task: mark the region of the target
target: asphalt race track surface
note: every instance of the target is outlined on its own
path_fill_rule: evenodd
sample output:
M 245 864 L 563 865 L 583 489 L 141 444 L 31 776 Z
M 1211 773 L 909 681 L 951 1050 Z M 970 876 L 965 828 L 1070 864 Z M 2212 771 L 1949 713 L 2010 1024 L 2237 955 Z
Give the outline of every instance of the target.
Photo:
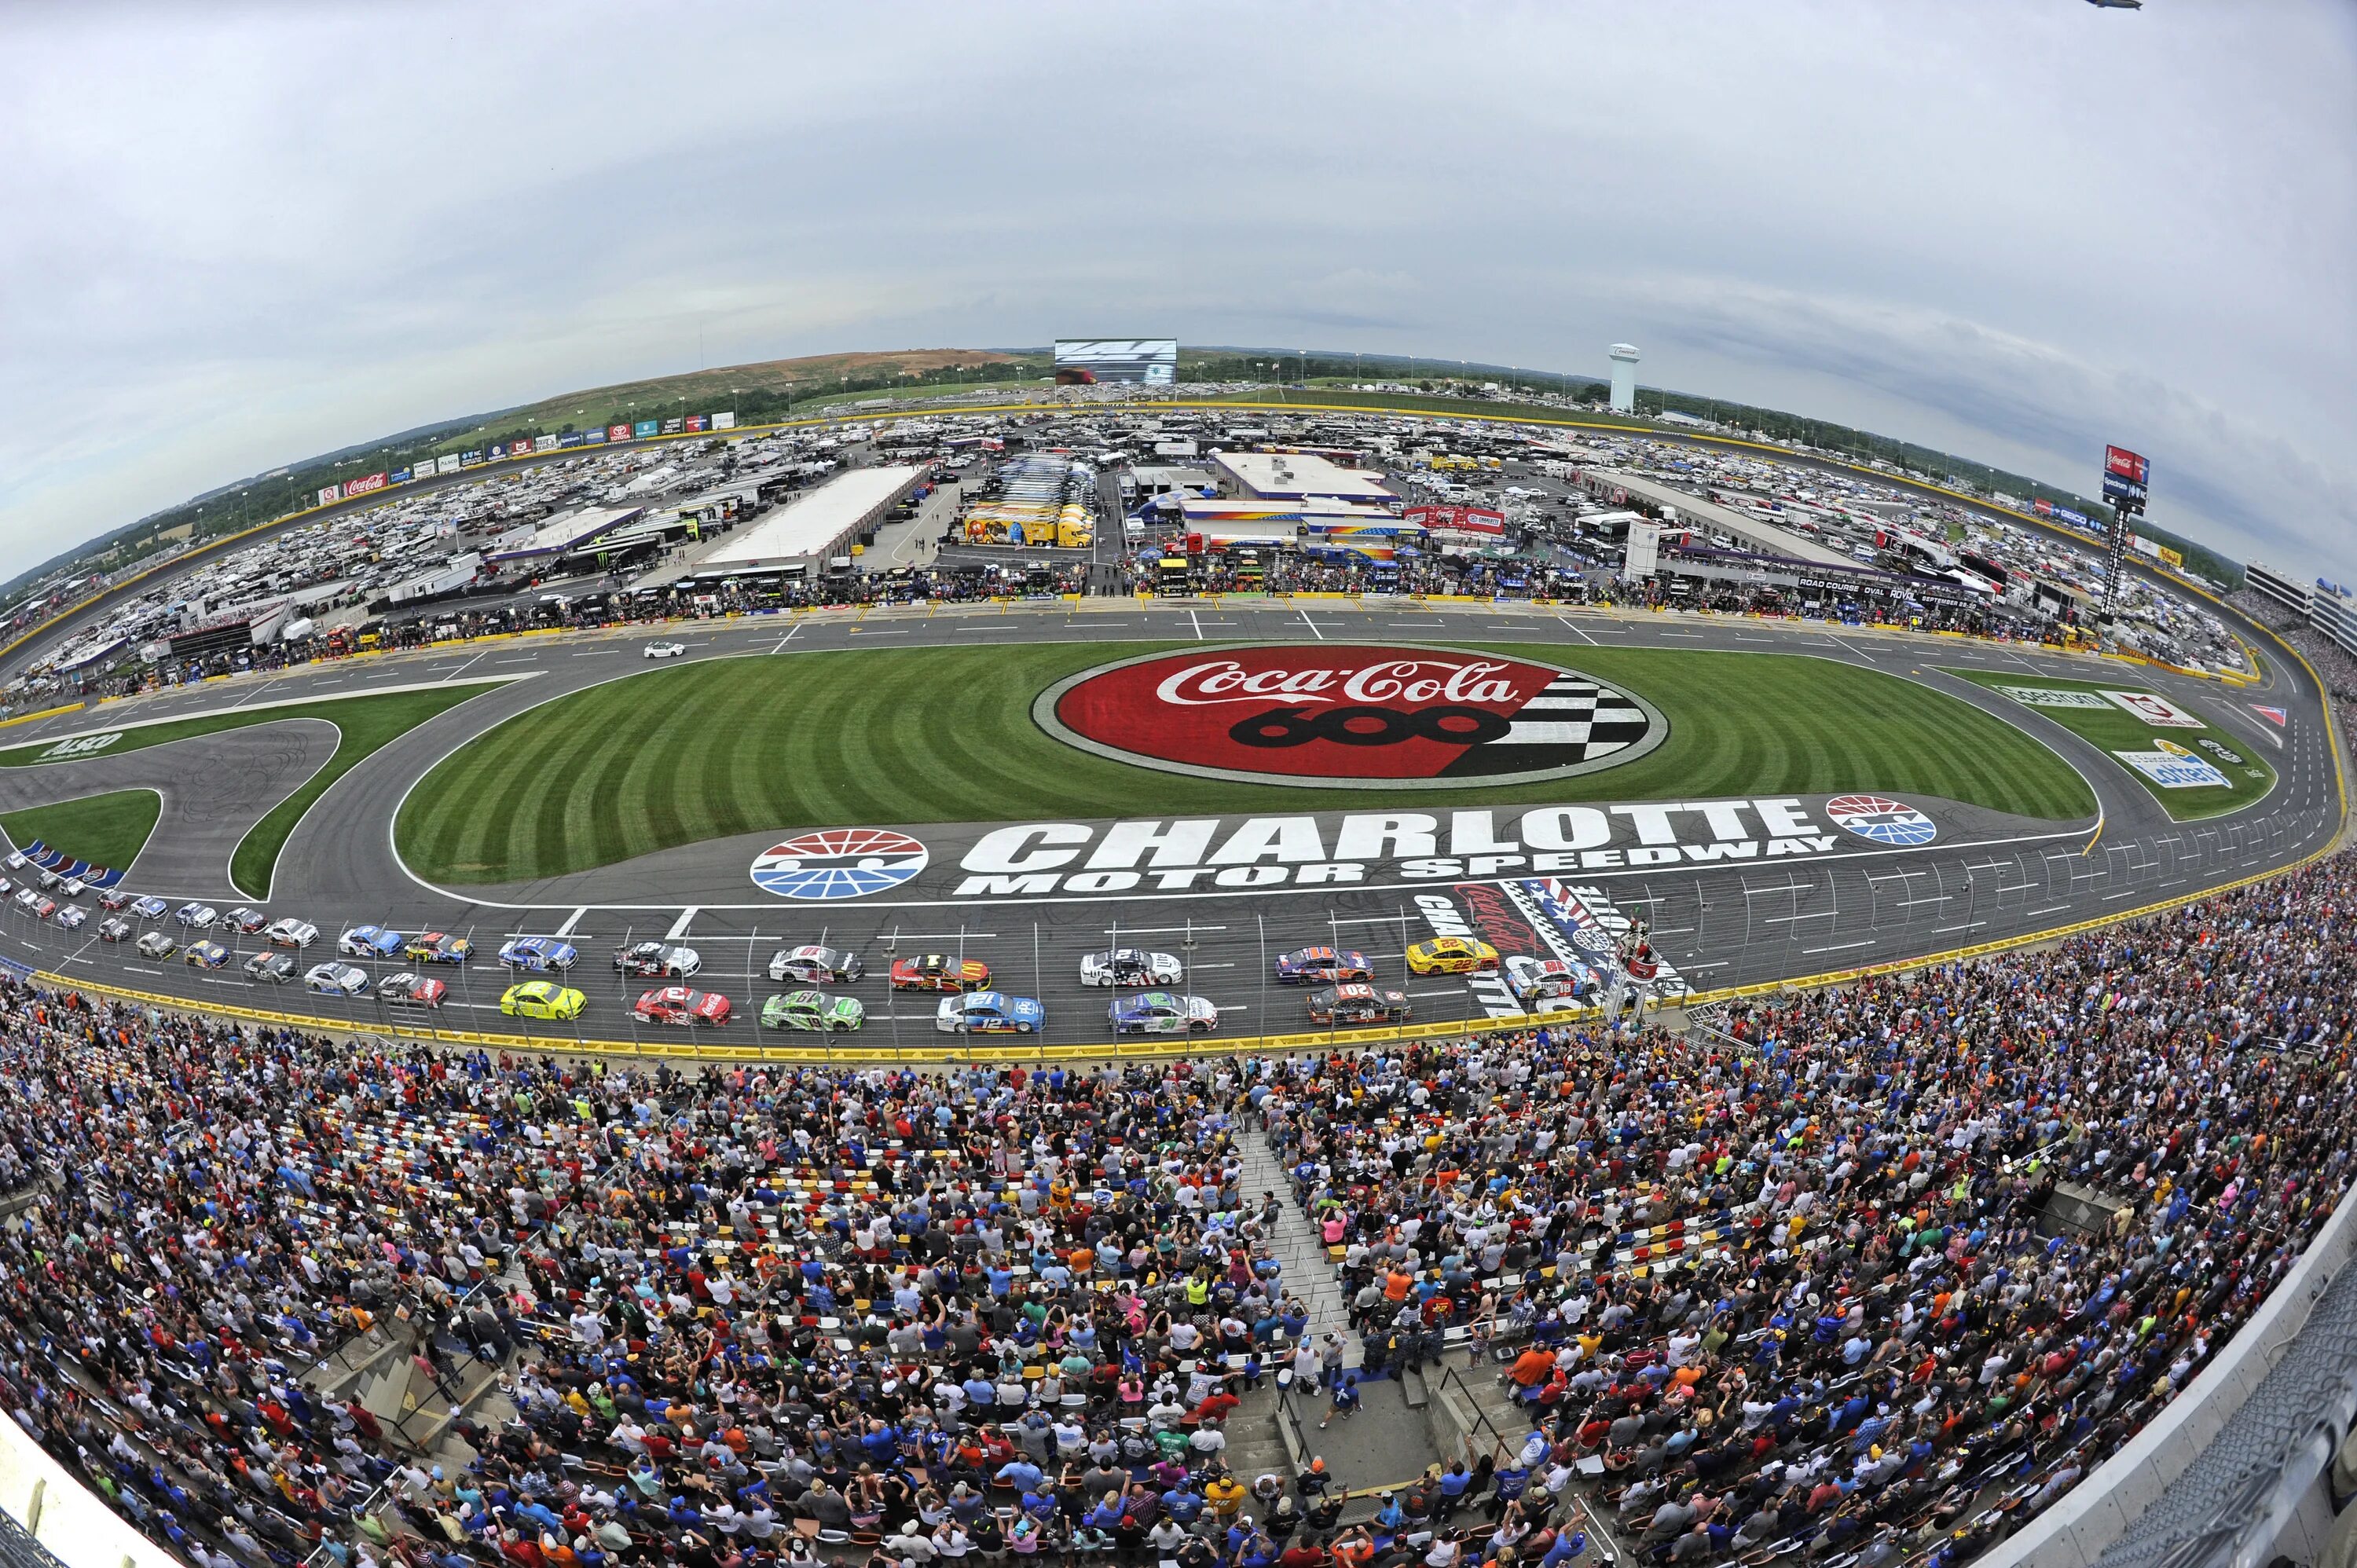
M 1092 599 L 1030 606 L 812 611 L 705 623 L 494 639 L 222 681 L 16 726 L 12 746 L 256 703 L 342 695 L 415 682 L 522 676 L 405 733 L 348 773 L 310 810 L 282 854 L 268 912 L 312 920 L 323 934 L 304 964 L 331 956 L 335 934 L 359 922 L 470 935 L 475 961 L 437 970 L 452 994 L 431 1023 L 442 1029 L 551 1036 L 497 1012 L 507 976 L 492 955 L 513 934 L 561 934 L 582 950 L 569 981 L 588 993 L 588 1012 L 554 1039 L 680 1045 L 683 1030 L 633 1023 L 628 1004 L 646 984 L 614 973 L 609 952 L 626 941 L 663 938 L 698 950 L 705 970 L 692 983 L 727 994 L 736 1016 L 696 1041 L 730 1048 L 822 1043 L 757 1028 L 762 999 L 786 989 L 765 973 L 776 950 L 817 940 L 862 954 L 869 976 L 845 990 L 869 1010 L 865 1033 L 834 1042 L 941 1057 L 963 1043 L 932 1028 L 936 997 L 890 993 L 882 976 L 894 957 L 942 951 L 986 961 L 999 988 L 1045 1002 L 1045 1046 L 1108 1046 L 1107 993 L 1078 985 L 1079 955 L 1116 942 L 1178 954 L 1189 970 L 1183 987 L 1222 1005 L 1218 1040 L 1308 1031 L 1301 993 L 1268 981 L 1270 958 L 1309 942 L 1361 949 L 1376 963 L 1378 983 L 1408 992 L 1417 1023 L 1499 1016 L 1495 997 L 1456 977 L 1406 975 L 1402 948 L 1432 933 L 1418 897 L 1503 908 L 1482 893 L 1526 873 L 1404 884 L 1063 898 L 894 897 L 800 903 L 765 894 L 749 878 L 751 858 L 783 832 L 698 844 L 543 885 L 443 891 L 414 878 L 393 854 L 390 823 L 407 789 L 442 757 L 508 717 L 569 692 L 645 671 L 643 642 L 683 640 L 693 660 L 789 657 L 810 650 L 1042 640 L 1527 642 L 1549 644 L 1569 668 L 1590 645 L 1774 651 L 1842 660 L 1919 681 L 2044 739 L 2088 779 L 2102 817 L 2077 824 L 2034 823 L 1917 797 L 1941 831 L 1921 848 L 1852 844 L 1809 859 L 1642 866 L 1570 877 L 1626 916 L 1648 916 L 1659 951 L 1695 993 L 1822 974 L 2038 933 L 2185 897 L 2294 863 L 2330 845 L 2342 825 L 2342 791 L 2320 695 L 2304 668 L 2271 657 L 2263 683 L 2240 688 L 2132 664 L 1943 637 L 1720 617 L 1382 601 Z M 226 867 L 244 832 L 333 752 L 329 725 L 280 721 L 124 755 L 0 771 L 0 810 L 134 786 L 162 791 L 165 813 L 124 886 L 170 901 L 238 902 Z M 2280 779 L 2266 798 L 2230 816 L 2179 825 L 2112 759 L 2029 709 L 1942 671 L 1943 666 L 2118 682 L 2184 700 L 2276 765 Z M 370 998 L 348 1001 L 141 959 L 128 950 L 42 924 L 11 903 L 0 918 L 0 953 L 59 976 L 207 1004 L 307 1014 L 364 1032 L 427 1026 Z M 911 827 L 944 869 L 987 824 Z M 2280 731 L 2253 711 L 2257 703 L 2288 711 Z M 245 957 L 258 940 L 214 933 Z

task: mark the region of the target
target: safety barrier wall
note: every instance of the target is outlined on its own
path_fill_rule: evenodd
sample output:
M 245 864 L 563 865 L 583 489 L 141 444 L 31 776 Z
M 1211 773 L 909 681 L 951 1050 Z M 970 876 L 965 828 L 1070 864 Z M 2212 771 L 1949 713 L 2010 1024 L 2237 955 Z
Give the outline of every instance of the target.
M 0 1507 L 42 1546 L 71 1568 L 183 1568 L 175 1556 L 131 1526 L 12 1419 L 0 1419 Z

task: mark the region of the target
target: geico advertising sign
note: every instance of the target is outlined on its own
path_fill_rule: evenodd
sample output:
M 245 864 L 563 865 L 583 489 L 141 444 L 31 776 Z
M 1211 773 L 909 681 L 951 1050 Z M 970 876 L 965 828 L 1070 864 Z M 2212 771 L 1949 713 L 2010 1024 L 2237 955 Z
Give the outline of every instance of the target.
M 1195 891 L 1544 875 L 1821 855 L 1836 852 L 1864 830 L 1829 828 L 1798 796 L 1680 802 L 1128 821 L 1111 823 L 1038 822 L 1003 826 L 984 833 L 963 854 L 954 895 L 961 897 Z M 1921 821 L 1924 844 L 1932 833 L 1929 817 L 1896 802 L 1880 802 Z

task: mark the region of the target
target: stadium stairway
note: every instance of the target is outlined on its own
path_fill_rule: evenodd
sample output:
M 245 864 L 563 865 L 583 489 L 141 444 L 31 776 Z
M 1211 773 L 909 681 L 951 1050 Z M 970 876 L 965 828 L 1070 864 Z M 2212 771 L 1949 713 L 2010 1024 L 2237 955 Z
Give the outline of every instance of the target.
M 1254 1127 L 1240 1132 L 1235 1140 L 1241 1161 L 1241 1178 L 1247 1203 L 1258 1202 L 1263 1194 L 1274 1193 L 1278 1199 L 1277 1217 L 1273 1229 L 1273 1249 L 1281 1265 L 1283 1282 L 1308 1311 L 1307 1332 L 1314 1342 L 1330 1331 L 1344 1336 L 1346 1367 L 1360 1367 L 1363 1352 L 1358 1336 L 1350 1332 L 1348 1305 L 1336 1280 L 1336 1264 L 1293 1197 L 1290 1181 L 1261 1129 Z

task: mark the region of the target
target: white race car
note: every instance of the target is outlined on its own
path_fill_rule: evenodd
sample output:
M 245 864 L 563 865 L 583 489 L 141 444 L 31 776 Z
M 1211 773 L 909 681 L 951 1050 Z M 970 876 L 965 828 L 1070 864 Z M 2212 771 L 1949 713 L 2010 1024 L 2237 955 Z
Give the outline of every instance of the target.
M 642 653 L 646 659 L 662 660 L 683 656 L 688 650 L 685 644 L 673 641 L 651 641 L 643 645 Z
M 353 965 L 330 961 L 315 966 L 304 976 L 307 989 L 315 993 L 350 996 L 366 995 L 371 986 L 367 972 Z
M 1183 966 L 1177 956 L 1131 948 L 1095 951 L 1084 954 L 1080 962 L 1080 983 L 1092 987 L 1127 986 L 1160 987 L 1178 984 L 1183 977 Z

